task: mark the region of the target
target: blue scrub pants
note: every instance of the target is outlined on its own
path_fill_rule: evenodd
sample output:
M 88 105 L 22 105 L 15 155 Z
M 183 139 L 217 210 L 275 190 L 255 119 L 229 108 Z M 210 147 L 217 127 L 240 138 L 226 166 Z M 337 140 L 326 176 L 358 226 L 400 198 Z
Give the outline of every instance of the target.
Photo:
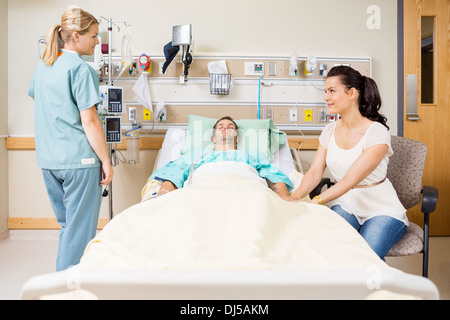
M 340 205 L 336 205 L 330 208 L 341 216 L 357 230 L 373 250 L 377 253 L 380 258 L 384 260 L 384 258 L 393 245 L 401 239 L 406 231 L 407 226 L 401 221 L 389 216 L 382 215 L 374 217 L 366 221 L 361 226 L 355 216 L 345 211 Z
M 101 167 L 89 168 L 61 170 L 52 170 L 42 169 L 44 180 L 53 210 L 58 222 L 61 226 L 59 234 L 59 239 L 58 252 L 56 264 L 56 271 L 64 270 L 71 266 L 79 263 L 88 242 L 95 236 L 97 227 L 102 196 L 101 195 L 102 189 L 100 184 L 101 176 Z

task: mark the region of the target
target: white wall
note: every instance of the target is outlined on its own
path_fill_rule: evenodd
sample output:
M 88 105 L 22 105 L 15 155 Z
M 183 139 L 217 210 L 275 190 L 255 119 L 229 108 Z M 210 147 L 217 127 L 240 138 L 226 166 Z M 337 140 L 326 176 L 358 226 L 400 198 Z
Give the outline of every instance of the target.
M 7 230 L 7 221 L 9 205 L 8 200 L 8 158 L 5 146 L 5 138 L 8 133 L 8 101 L 7 97 L 8 91 L 7 63 L 2 63 L 0 66 L 0 233 Z M 7 61 L 7 38 L 8 34 L 7 25 L 7 0 L 0 0 L 0 61 Z
M 229 0 L 151 1 L 129 0 L 125 2 L 100 0 L 94 1 L 78 0 L 77 4 L 98 17 L 102 16 L 116 20 L 126 20 L 132 23 L 132 34 L 133 54 L 138 55 L 144 52 L 151 55 L 163 55 L 163 46 L 171 40 L 172 25 L 191 23 L 193 28 L 194 52 L 222 53 L 231 54 L 279 55 L 288 56 L 295 52 L 300 56 L 314 55 L 325 57 L 365 57 L 369 56 L 373 58 L 373 77 L 378 83 L 384 99 L 384 112 L 388 118 L 388 125 L 396 132 L 397 95 L 396 66 L 397 41 L 396 0 L 322 0 L 318 1 L 292 0 L 271 1 L 267 0 Z M 8 9 L 9 27 L 8 51 L 9 57 L 9 129 L 11 135 L 34 135 L 33 103 L 26 95 L 26 89 L 38 60 L 37 43 L 39 37 L 45 34 L 50 25 L 58 23 L 62 13 L 74 0 L 41 0 L 37 2 L 32 0 L 10 0 Z M 367 8 L 375 3 L 381 10 L 381 30 L 368 30 L 366 23 L 369 16 L 366 12 Z M 113 49 L 119 53 L 122 35 L 114 27 L 113 38 Z M 107 24 L 101 24 L 101 31 L 106 32 Z M 27 32 L 23 31 L 23 26 L 27 26 Z
M 300 56 L 314 55 L 325 57 L 372 57 L 373 77 L 377 82 L 383 98 L 383 112 L 387 117 L 391 132 L 397 133 L 397 2 L 392 0 L 320 0 L 316 1 L 296 0 L 271 1 L 267 0 L 214 0 L 167 1 L 163 0 L 146 1 L 134 0 L 122 1 L 108 0 L 87 1 L 59 0 L 8 0 L 8 128 L 11 136 L 34 136 L 33 102 L 25 93 L 38 59 L 37 44 L 39 37 L 45 34 L 50 25 L 58 23 L 61 15 L 68 6 L 75 3 L 98 17 L 103 16 L 117 21 L 126 20 L 132 23 L 132 40 L 133 54 L 163 55 L 163 46 L 171 40 L 172 25 L 193 24 L 194 58 L 196 53 L 262 55 L 275 55 L 288 56 L 295 52 Z M 43 188 L 42 179 L 35 163 L 34 152 L 9 151 L 9 161 L 10 217 L 53 217 Z M 128 167 L 118 168 L 115 179 L 123 193 L 114 195 L 124 199 L 117 209 L 127 208 L 137 197 L 135 192 L 142 187 L 142 181 L 152 167 L 155 152 L 147 151 L 143 156 L 147 163 L 135 168 Z M 367 28 L 367 21 L 370 16 L 366 11 L 370 5 L 377 5 L 381 10 L 381 28 L 372 30 Z M 21 202 L 24 181 L 28 181 L 29 188 L 33 188 L 37 199 L 29 204 Z M 114 27 L 113 50 L 119 53 L 122 35 Z M 134 169 L 141 173 L 139 181 L 129 179 L 129 174 L 135 174 Z M 101 24 L 101 31 L 106 33 L 106 24 Z

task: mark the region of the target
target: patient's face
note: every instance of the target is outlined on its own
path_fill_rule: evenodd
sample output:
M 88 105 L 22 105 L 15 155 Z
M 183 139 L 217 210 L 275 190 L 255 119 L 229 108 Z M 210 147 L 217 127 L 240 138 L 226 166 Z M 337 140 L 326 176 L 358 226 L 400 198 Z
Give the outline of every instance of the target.
M 214 131 L 213 141 L 217 143 L 235 143 L 235 138 L 237 138 L 237 132 L 235 124 L 231 121 L 227 119 L 223 119 L 217 123 L 216 127 Z
M 224 120 L 219 121 L 216 126 L 216 129 L 222 131 L 228 130 L 232 131 L 237 129 L 236 128 L 235 124 L 231 121 L 227 119 L 222 119 Z

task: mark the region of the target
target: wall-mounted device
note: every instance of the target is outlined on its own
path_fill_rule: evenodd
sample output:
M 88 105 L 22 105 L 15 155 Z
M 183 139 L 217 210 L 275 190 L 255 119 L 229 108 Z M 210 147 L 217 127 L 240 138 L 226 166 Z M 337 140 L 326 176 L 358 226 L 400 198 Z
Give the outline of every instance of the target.
M 105 138 L 107 143 L 118 143 L 122 142 L 121 125 L 121 116 L 125 111 L 123 104 L 123 88 L 112 86 L 100 86 L 99 90 L 100 102 L 98 106 L 98 113 L 101 119 L 104 126 Z
M 142 70 L 151 74 L 151 61 L 149 56 L 145 54 L 141 54 L 143 55 L 139 56 L 139 65 Z
M 244 73 L 245 75 L 254 76 L 263 76 L 264 74 L 264 62 L 248 62 L 246 61 L 244 65 Z
M 307 76 L 312 75 L 315 70 L 316 70 L 317 66 L 317 61 L 316 57 L 312 56 L 310 56 L 306 59 L 305 64 L 305 76 Z
M 190 47 L 192 42 L 192 25 L 191 24 L 187 25 L 183 25 L 173 26 L 172 37 L 172 46 L 180 46 L 182 49 L 182 55 L 181 59 L 183 64 L 183 72 L 180 78 L 180 82 L 184 82 L 187 80 L 188 70 L 193 60 Z
M 292 76 L 298 76 L 298 59 L 296 54 L 292 54 L 290 58 L 289 67 L 289 75 Z

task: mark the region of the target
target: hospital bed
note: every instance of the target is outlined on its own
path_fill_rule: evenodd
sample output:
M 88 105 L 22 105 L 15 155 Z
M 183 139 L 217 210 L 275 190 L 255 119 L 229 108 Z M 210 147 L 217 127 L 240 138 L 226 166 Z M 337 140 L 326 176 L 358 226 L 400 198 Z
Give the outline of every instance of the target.
M 429 279 L 405 273 L 389 266 L 376 255 L 358 233 L 343 220 L 326 207 L 303 202 L 293 203 L 282 200 L 272 191 L 257 181 L 248 181 L 245 176 L 249 174 L 246 167 L 237 165 L 230 174 L 215 166 L 190 185 L 156 198 L 149 197 L 157 183 L 143 189 L 142 201 L 119 214 L 90 242 L 79 265 L 64 271 L 33 277 L 22 288 L 22 299 L 136 299 L 209 300 L 346 299 L 439 299 L 438 289 Z M 193 135 L 189 129 L 168 129 L 156 163 L 157 169 L 183 154 Z M 301 175 L 295 163 L 285 135 L 272 129 L 260 131 L 270 138 L 273 133 L 282 137 L 271 155 L 275 164 L 292 179 L 295 187 L 300 183 Z M 248 148 L 249 140 L 244 140 Z

